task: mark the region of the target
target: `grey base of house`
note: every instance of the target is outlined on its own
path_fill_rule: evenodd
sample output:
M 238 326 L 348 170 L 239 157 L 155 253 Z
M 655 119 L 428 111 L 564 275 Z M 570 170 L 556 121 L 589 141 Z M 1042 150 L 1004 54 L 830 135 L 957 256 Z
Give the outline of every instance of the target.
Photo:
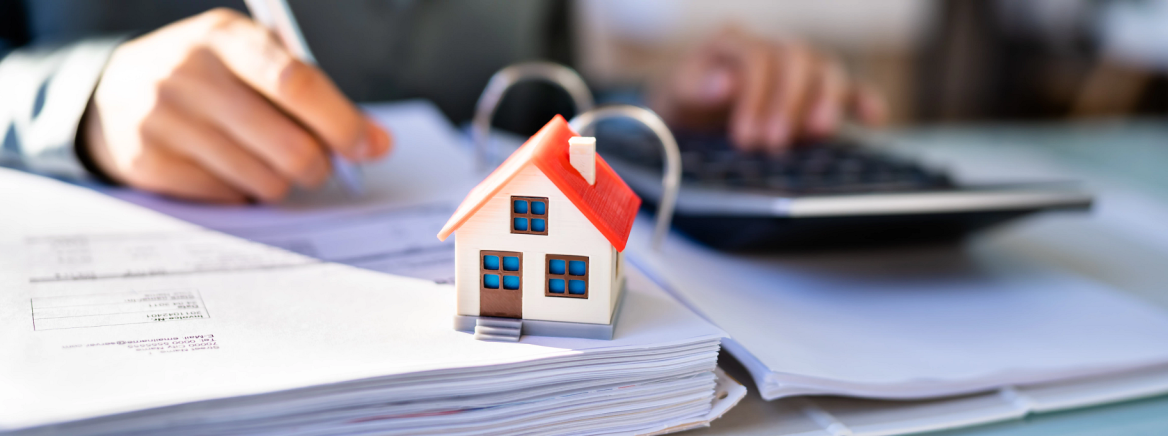
M 491 339 L 479 338 L 486 340 L 502 340 L 492 338 L 496 335 L 480 335 L 475 332 L 478 325 L 505 324 L 521 322 L 521 335 L 567 337 L 606 340 L 611 340 L 613 336 L 616 322 L 623 306 L 624 296 L 627 290 L 623 288 L 609 324 L 598 324 L 522 319 L 485 317 L 465 315 L 454 315 L 454 329 L 460 331 L 476 334 L 476 339 L 480 336 L 485 336 Z

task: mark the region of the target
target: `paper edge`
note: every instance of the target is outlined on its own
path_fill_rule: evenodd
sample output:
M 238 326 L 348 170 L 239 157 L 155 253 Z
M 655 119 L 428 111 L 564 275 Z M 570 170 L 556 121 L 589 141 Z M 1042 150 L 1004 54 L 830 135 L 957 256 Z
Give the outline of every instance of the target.
M 742 383 L 725 373 L 720 367 L 716 367 L 713 371 L 716 377 L 715 393 L 710 412 L 697 421 L 693 421 L 674 424 L 665 423 L 666 428 L 645 433 L 637 433 L 636 436 L 654 436 L 680 432 L 710 426 L 711 422 L 720 418 L 727 412 L 738 404 L 746 395 L 748 390 Z

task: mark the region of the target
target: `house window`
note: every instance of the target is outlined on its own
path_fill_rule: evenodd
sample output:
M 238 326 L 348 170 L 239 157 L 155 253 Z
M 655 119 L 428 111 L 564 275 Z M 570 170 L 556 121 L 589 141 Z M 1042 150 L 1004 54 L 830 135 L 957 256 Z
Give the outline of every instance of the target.
M 482 250 L 480 254 L 480 283 L 481 289 L 492 289 L 519 290 L 521 286 L 522 253 L 516 252 L 490 251 Z
M 580 298 L 588 298 L 589 280 L 589 261 L 587 256 L 553 255 L 548 254 L 546 260 L 545 280 L 546 280 L 545 296 Z
M 509 224 L 511 227 L 511 233 L 520 234 L 527 234 L 548 235 L 548 199 L 545 197 L 533 197 L 511 196 L 511 219 Z

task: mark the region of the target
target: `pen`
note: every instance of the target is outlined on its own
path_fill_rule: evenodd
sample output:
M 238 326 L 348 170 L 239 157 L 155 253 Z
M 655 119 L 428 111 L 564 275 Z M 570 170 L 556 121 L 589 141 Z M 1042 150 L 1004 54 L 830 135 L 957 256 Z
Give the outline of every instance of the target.
M 291 54 L 302 61 L 317 66 L 317 62 L 306 42 L 295 18 L 286 0 L 244 0 L 254 20 L 258 23 L 274 31 Z M 354 164 L 345 160 L 335 152 L 330 154 L 330 158 L 334 172 L 341 183 L 350 194 L 359 195 L 363 193 L 360 169 Z

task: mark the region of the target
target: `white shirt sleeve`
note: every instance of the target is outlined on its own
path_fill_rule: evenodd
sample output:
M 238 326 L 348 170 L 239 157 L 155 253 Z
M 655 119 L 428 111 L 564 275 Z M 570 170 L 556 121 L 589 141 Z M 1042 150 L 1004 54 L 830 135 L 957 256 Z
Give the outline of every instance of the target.
M 0 164 L 16 167 L 43 174 L 76 178 L 83 178 L 89 175 L 74 149 L 79 123 L 111 53 L 125 38 L 118 37 L 89 39 L 63 46 L 19 49 L 10 53 L 0 61 L 0 160 Z

